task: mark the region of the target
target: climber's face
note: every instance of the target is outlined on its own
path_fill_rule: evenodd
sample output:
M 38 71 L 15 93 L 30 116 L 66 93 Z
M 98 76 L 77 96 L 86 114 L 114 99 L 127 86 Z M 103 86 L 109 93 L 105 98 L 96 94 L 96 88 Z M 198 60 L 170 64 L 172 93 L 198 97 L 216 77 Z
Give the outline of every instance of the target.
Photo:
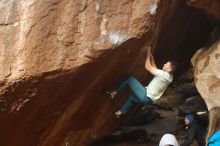
M 172 72 L 172 66 L 171 62 L 167 61 L 169 62 L 167 62 L 164 64 L 162 69 L 167 72 L 170 73 Z

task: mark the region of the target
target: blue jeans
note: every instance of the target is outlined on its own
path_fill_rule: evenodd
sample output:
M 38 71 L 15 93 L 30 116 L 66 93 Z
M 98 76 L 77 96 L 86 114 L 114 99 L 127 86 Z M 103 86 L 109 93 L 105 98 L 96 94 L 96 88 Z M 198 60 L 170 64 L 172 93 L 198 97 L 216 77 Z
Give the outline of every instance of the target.
M 126 100 L 120 109 L 121 112 L 123 113 L 127 113 L 130 108 L 136 103 L 140 103 L 147 104 L 152 102 L 152 100 L 148 97 L 147 96 L 147 91 L 145 87 L 138 81 L 132 76 L 129 76 L 127 77 L 123 80 L 122 81 L 119 85 L 116 90 L 118 92 L 125 88 L 127 84 L 128 86 L 129 84 L 129 86 L 132 90 L 133 94 L 130 95 Z

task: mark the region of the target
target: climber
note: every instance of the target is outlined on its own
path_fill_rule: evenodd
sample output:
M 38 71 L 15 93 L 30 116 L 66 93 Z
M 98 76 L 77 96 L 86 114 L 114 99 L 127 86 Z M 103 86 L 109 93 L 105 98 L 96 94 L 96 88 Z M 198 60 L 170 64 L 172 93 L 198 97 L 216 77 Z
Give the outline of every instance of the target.
M 117 94 L 120 91 L 127 85 L 132 89 L 133 93 L 126 100 L 120 109 L 113 114 L 117 118 L 122 117 L 120 116 L 126 113 L 127 113 L 131 106 L 133 106 L 135 102 L 136 103 L 150 104 L 150 103 L 154 102 L 160 98 L 168 86 L 171 82 L 173 78 L 173 73 L 175 72 L 177 65 L 177 63 L 173 61 L 169 61 L 163 65 L 163 66 L 162 70 L 158 69 L 156 65 L 155 64 L 154 58 L 151 52 L 151 47 L 147 47 L 147 51 L 145 63 L 145 69 L 151 73 L 154 77 L 147 87 L 145 87 L 138 81 L 132 76 L 127 77 L 118 84 L 120 85 L 116 88 L 117 89 L 112 91 L 106 90 L 104 90 L 104 93 L 108 95 L 113 99 Z
M 186 127 L 187 131 L 188 129 L 188 134 L 184 141 L 180 146 L 189 146 L 193 143 L 194 139 L 196 140 L 199 146 L 205 146 L 205 134 L 206 128 L 203 126 L 198 124 L 197 120 L 195 119 L 193 115 L 189 114 L 187 115 L 186 115 L 184 120 Z

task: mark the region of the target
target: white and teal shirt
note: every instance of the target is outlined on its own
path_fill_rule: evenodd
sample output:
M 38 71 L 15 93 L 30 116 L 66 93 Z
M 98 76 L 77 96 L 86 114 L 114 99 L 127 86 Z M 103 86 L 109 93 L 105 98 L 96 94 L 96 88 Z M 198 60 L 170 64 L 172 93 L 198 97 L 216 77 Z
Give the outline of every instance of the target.
M 155 101 L 159 99 L 162 95 L 168 86 L 172 81 L 173 79 L 173 75 L 170 74 L 162 70 L 158 69 L 156 69 L 154 78 L 152 80 L 149 84 L 149 85 L 145 87 L 147 90 L 147 96 L 152 99 L 151 100 Z

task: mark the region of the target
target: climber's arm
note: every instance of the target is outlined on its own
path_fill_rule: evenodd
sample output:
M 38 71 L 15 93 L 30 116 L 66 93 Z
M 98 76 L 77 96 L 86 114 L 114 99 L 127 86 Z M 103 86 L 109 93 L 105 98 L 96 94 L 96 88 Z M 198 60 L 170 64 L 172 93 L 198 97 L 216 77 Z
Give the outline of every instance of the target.
M 156 75 L 155 74 L 157 68 L 155 64 L 154 59 L 151 53 L 151 47 L 148 47 L 147 49 L 147 53 L 145 63 L 145 69 L 149 71 L 152 75 Z
M 153 67 L 157 68 L 156 64 L 155 63 L 154 57 L 153 56 L 151 51 L 150 54 L 150 60 Z

